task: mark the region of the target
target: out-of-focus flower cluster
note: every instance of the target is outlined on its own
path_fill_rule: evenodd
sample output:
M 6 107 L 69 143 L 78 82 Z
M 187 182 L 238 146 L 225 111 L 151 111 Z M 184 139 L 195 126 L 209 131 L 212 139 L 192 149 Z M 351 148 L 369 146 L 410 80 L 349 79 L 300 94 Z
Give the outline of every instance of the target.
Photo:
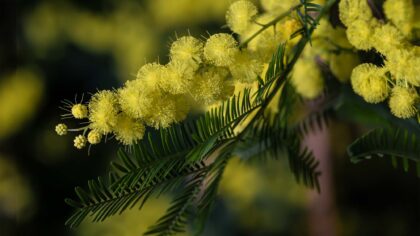
M 61 3 L 42 3 L 35 8 L 33 12 L 25 19 L 25 33 L 36 53 L 42 56 L 61 43 L 66 42 L 71 42 L 97 53 L 110 54 L 114 57 L 119 77 L 124 80 L 130 79 L 140 65 L 145 63 L 146 58 L 156 53 L 156 32 L 147 23 L 147 16 L 143 15 L 144 10 L 139 6 L 131 2 L 126 2 L 117 6 L 112 12 L 102 15 L 93 13 L 86 10 L 79 9 L 69 4 Z
M 33 210 L 34 200 L 32 197 L 32 192 L 30 187 L 28 183 L 18 170 L 14 163 L 0 155 L 0 214 L 5 215 L 11 218 L 15 218 L 20 220 L 24 220 L 25 218 L 29 217 Z
M 0 82 L 0 140 L 1 140 L 14 133 L 20 129 L 28 120 L 30 120 L 35 113 L 41 101 L 44 88 L 41 78 L 36 72 L 30 69 L 21 68 L 16 70 L 12 73 L 4 76 Z

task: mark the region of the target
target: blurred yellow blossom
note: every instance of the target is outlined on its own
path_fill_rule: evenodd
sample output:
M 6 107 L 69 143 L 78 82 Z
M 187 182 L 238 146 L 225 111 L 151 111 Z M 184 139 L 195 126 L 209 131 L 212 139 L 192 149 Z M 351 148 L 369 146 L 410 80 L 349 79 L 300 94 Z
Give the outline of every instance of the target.
M 0 82 L 0 140 L 17 131 L 22 125 L 33 117 L 37 110 L 41 101 L 44 88 L 41 78 L 35 71 L 27 68 L 19 68 L 11 74 L 4 75 L 2 80 Z
M 4 157 L 0 155 L 0 212 L 12 218 L 23 219 L 30 216 L 31 213 L 34 209 L 34 201 L 30 187 L 27 181 L 20 173 L 14 163 Z

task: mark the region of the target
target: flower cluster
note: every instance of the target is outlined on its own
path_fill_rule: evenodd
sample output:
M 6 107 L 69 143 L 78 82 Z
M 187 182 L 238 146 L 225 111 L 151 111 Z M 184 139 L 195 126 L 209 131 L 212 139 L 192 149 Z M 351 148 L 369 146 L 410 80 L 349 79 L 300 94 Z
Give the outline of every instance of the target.
M 147 126 L 158 129 L 168 127 L 174 123 L 184 120 L 191 110 L 201 110 L 214 105 L 231 96 L 235 90 L 235 86 L 244 87 L 250 87 L 255 86 L 258 76 L 264 77 L 263 69 L 269 62 L 279 43 L 285 42 L 289 45 L 295 44 L 297 39 L 291 39 L 291 35 L 301 29 L 302 25 L 296 16 L 292 14 L 280 20 L 275 20 L 278 15 L 278 5 L 272 8 L 266 7 L 266 12 L 259 14 L 256 6 L 248 0 L 240 0 L 231 4 L 226 14 L 226 20 L 229 27 L 237 36 L 225 33 L 219 33 L 209 36 L 205 42 L 190 35 L 177 38 L 170 47 L 169 61 L 167 64 L 153 63 L 146 64 L 140 68 L 135 79 L 126 82 L 122 87 L 112 91 L 108 90 L 95 92 L 87 104 L 66 102 L 64 109 L 68 112 L 63 118 L 73 118 L 84 121 L 87 125 L 81 128 L 69 129 L 64 124 L 60 124 L 55 128 L 58 134 L 63 135 L 70 131 L 83 132 L 74 139 L 74 146 L 80 150 L 88 144 L 98 144 L 103 137 L 112 136 L 124 145 L 131 145 L 142 139 Z M 291 0 L 282 2 L 288 7 L 298 5 L 299 1 Z M 304 71 L 311 70 L 317 65 L 301 63 Z M 318 87 L 324 82 L 314 80 L 307 85 Z M 309 96 L 314 97 L 319 91 L 314 89 Z
M 418 113 L 416 106 L 419 102 L 419 96 L 418 91 L 420 84 L 420 48 L 410 43 L 411 34 L 413 23 L 414 7 L 411 0 L 386 0 L 384 4 L 384 10 L 387 20 L 383 22 L 375 18 L 366 0 L 342 0 L 339 5 L 340 18 L 347 27 L 346 34 L 349 41 L 357 50 L 374 50 L 382 55 L 384 59 L 384 66 L 379 66 L 366 63 L 358 66 L 354 68 L 351 76 L 351 83 L 355 92 L 361 96 L 369 103 L 378 103 L 384 101 L 389 98 L 389 106 L 391 111 L 396 117 L 403 118 L 410 118 L 414 116 Z

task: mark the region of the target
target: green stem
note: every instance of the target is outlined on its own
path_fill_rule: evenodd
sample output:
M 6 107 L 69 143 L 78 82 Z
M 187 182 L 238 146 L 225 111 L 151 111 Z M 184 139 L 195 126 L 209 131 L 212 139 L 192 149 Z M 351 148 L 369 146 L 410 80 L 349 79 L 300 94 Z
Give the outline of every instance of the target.
M 284 18 L 288 16 L 294 11 L 302 6 L 302 4 L 301 3 L 294 6 L 287 11 L 278 16 L 271 21 L 266 24 L 257 24 L 262 26 L 260 29 L 251 36 L 244 41 L 238 46 L 241 48 L 246 47 L 248 43 L 261 33 L 270 27 L 274 25 L 278 22 Z
M 276 83 L 272 91 L 268 96 L 262 103 L 258 105 L 259 109 L 257 113 L 244 129 L 237 137 L 240 139 L 245 131 L 250 128 L 257 118 L 258 119 L 264 113 L 265 109 L 274 97 L 279 89 L 286 83 L 282 81 L 281 78 L 287 79 L 287 75 L 290 73 L 294 66 L 310 39 L 309 34 L 307 37 L 303 37 L 296 46 L 296 51 L 291 61 L 287 65 L 284 71 L 282 71 L 279 75 L 275 75 L 278 79 L 275 80 Z M 318 22 L 324 14 L 328 11 L 335 1 L 336 0 L 329 0 L 322 9 L 316 19 L 316 22 Z M 312 34 L 316 27 L 312 26 L 309 31 L 310 35 Z

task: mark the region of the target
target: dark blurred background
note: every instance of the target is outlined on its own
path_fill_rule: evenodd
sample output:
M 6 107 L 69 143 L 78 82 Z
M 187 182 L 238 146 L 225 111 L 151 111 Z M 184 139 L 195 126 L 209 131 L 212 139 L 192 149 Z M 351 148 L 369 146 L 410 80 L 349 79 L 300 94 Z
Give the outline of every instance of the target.
M 139 1 L 117 0 L 87 1 L 80 0 L 54 1 L 18 1 L 0 0 L 0 235 L 139 235 L 161 215 L 170 201 L 168 196 L 152 200 L 143 211 L 133 210 L 99 224 L 84 223 L 79 229 L 71 230 L 64 226 L 64 222 L 71 212 L 71 208 L 64 203 L 64 197 L 74 197 L 74 186 L 84 186 L 88 180 L 106 172 L 109 161 L 114 157 L 118 146 L 112 142 L 92 148 L 89 156 L 86 150 L 79 151 L 73 148 L 72 136 L 57 137 L 53 127 L 60 122 L 60 101 L 64 99 L 74 100 L 75 96 L 87 95 L 101 89 L 117 88 L 126 80 L 134 78 L 138 68 L 144 63 L 158 60 L 163 63 L 167 61 L 168 47 L 172 39 L 190 33 L 198 37 L 207 33 L 223 31 L 224 15 L 231 0 L 149 0 Z M 350 121 L 333 121 L 323 137 L 333 151 L 323 161 L 331 167 L 322 175 L 328 178 L 326 190 L 319 195 L 295 183 L 285 161 L 271 161 L 252 165 L 236 160 L 229 164 L 220 191 L 220 197 L 207 225 L 204 235 L 319 235 L 317 225 L 329 226 L 331 235 L 420 235 L 420 183 L 413 173 L 404 173 L 399 169 L 393 169 L 388 160 L 377 159 L 357 164 L 350 163 L 344 148 L 367 128 L 357 126 Z M 318 204 L 329 206 L 320 211 Z

